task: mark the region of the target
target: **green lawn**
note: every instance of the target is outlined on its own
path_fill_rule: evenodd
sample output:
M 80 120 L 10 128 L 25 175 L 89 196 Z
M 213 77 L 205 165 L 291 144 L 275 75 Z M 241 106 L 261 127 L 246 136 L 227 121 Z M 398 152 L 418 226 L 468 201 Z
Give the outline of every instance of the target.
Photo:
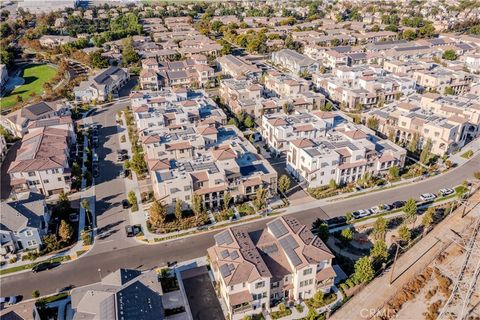
M 31 98 L 31 94 L 35 93 L 40 96 L 44 92 L 43 85 L 50 80 L 56 75 L 56 69 L 51 66 L 47 65 L 32 65 L 27 66 L 23 71 L 21 76 L 24 78 L 25 83 L 18 87 L 7 96 L 1 99 L 0 104 L 2 109 L 8 108 L 14 106 L 17 102 L 17 95 L 20 95 L 23 99 L 23 101 L 27 101 Z

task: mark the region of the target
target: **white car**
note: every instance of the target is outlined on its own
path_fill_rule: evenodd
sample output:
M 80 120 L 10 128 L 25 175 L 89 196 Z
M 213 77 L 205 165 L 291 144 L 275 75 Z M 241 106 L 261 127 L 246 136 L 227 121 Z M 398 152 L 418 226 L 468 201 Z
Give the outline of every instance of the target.
M 443 188 L 445 189 L 441 189 L 439 190 L 441 195 L 444 196 L 446 196 L 454 193 L 455 191 L 453 189 L 449 188 Z
M 364 217 L 369 215 L 371 213 L 367 210 L 357 210 L 359 211 L 354 211 L 352 214 L 352 216 L 356 219 Z
M 429 193 L 425 193 L 420 196 L 420 199 L 423 201 L 432 201 L 437 197 L 433 194 Z
M 0 297 L 0 305 L 14 305 L 17 301 L 17 297 L 15 296 L 11 296 L 9 297 Z

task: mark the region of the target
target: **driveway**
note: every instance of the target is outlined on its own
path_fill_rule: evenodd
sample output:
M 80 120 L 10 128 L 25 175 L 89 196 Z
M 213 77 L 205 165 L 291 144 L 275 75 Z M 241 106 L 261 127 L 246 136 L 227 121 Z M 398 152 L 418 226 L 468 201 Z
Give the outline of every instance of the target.
M 213 285 L 208 274 L 208 269 L 204 266 L 188 270 L 181 272 L 182 281 L 184 285 L 188 301 L 191 311 L 193 319 L 198 320 L 208 319 L 215 320 L 221 320 L 225 319 Z
M 305 191 L 303 189 L 293 178 L 286 170 L 286 157 L 281 157 L 279 158 L 273 158 L 267 159 L 274 169 L 277 171 L 279 180 L 282 175 L 286 175 L 290 177 L 291 184 L 290 185 L 290 189 L 285 193 L 288 199 L 292 205 L 313 201 L 314 199 Z

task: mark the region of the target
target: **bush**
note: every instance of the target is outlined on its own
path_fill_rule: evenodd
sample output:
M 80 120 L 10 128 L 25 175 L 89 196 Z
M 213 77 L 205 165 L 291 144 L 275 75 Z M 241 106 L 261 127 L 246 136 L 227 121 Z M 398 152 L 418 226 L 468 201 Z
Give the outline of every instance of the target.
M 303 307 L 301 304 L 297 304 L 296 303 L 295 308 L 297 311 L 297 312 L 302 313 L 304 308 Z
M 472 150 L 469 150 L 467 151 L 460 156 L 463 158 L 468 159 L 472 157 L 474 153 Z
M 476 171 L 475 173 L 474 171 L 474 176 L 476 179 L 480 179 L 480 171 Z
M 36 290 L 32 292 L 32 296 L 33 298 L 37 298 L 40 297 L 40 291 L 38 290 Z
M 82 239 L 84 247 L 92 244 L 92 239 L 90 231 L 83 231 L 81 235 L 81 239 Z
M 11 258 L 10 257 L 9 263 L 13 263 L 17 262 L 17 257 L 15 256 Z
M 277 311 L 271 312 L 270 315 L 272 319 L 277 319 L 288 316 L 292 314 L 292 311 L 286 307 L 284 303 L 280 303 L 278 307 L 280 309 Z

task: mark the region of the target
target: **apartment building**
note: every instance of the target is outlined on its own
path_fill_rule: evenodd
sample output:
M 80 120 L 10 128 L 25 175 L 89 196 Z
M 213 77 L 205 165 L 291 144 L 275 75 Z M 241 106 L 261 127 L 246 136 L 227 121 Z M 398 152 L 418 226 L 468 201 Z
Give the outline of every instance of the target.
M 132 98 L 132 107 L 145 151 L 155 196 L 168 204 L 172 204 L 179 200 L 190 205 L 194 195 L 201 195 L 205 209 L 215 208 L 221 205 L 224 193 L 229 192 L 235 201 L 240 202 L 253 198 L 257 189 L 262 187 L 268 189 L 270 195 L 275 195 L 277 186 L 277 173 L 263 157 L 257 154 L 254 146 L 244 138 L 240 131 L 235 126 L 226 126 L 226 116 L 211 99 L 205 97 L 203 92 L 187 92 L 179 99 L 176 95 Z
M 446 88 L 450 88 L 453 94 L 461 94 L 469 91 L 471 85 L 474 79 L 472 74 L 462 71 L 455 71 L 439 66 L 434 66 L 433 68 L 426 70 L 418 70 L 413 73 L 412 78 L 415 79 L 420 90 L 425 91 L 432 91 L 442 93 L 444 93 Z
M 414 95 L 391 104 L 383 108 L 363 113 L 362 117 L 365 121 L 371 117 L 378 119 L 379 125 L 377 130 L 387 136 L 393 137 L 394 141 L 400 144 L 407 145 L 412 139 L 414 135 L 418 135 L 419 141 L 417 148 L 421 150 L 428 139 L 432 144 L 431 153 L 441 156 L 455 151 L 480 135 L 480 106 L 478 96 L 474 95 L 467 95 L 455 97 L 429 93 L 422 96 Z
M 0 124 L 12 134 L 18 137 L 22 137 L 28 132 L 28 128 L 30 123 L 38 120 L 54 118 L 60 116 L 64 116 L 69 117 L 71 113 L 71 104 L 66 100 L 57 100 L 55 101 L 42 101 L 34 104 L 28 105 L 18 110 L 12 112 L 4 116 L 0 117 Z
M 112 66 L 102 70 L 94 76 L 90 76 L 87 81 L 82 81 L 73 91 L 76 101 L 84 103 L 99 102 L 104 102 L 109 100 L 110 96 L 115 97 L 118 95 L 120 89 L 128 82 L 130 77 L 128 70 L 129 69 Z
M 287 150 L 287 169 L 296 179 L 312 188 L 327 185 L 332 179 L 338 184 L 345 184 L 354 182 L 364 176 L 367 172 L 377 175 L 382 175 L 388 172 L 389 168 L 393 166 L 404 167 L 406 151 L 402 148 L 387 140 L 383 140 L 375 136 L 373 131 L 361 125 L 356 125 L 339 115 L 325 114 L 322 119 L 333 117 L 325 131 L 319 131 L 316 137 L 302 136 L 288 141 Z
M 468 54 L 460 58 L 464 61 L 464 62 L 467 68 L 472 72 L 480 72 L 480 54 Z
M 168 62 L 160 62 L 153 58 L 146 59 L 142 61 L 142 70 L 139 79 L 142 90 L 152 90 L 157 91 L 164 87 L 188 86 L 197 87 L 209 87 L 214 85 L 215 79 L 213 68 L 209 67 L 206 62 L 207 58 L 202 55 L 196 55 L 189 59 L 180 61 Z
M 41 193 L 47 196 L 58 193 L 62 191 L 70 192 L 70 182 L 71 170 L 69 166 L 69 146 L 73 143 L 72 138 L 73 133 L 68 130 L 50 127 L 42 127 L 30 128 L 28 133 L 23 137 L 20 148 L 17 152 L 15 160 L 10 165 L 8 169 L 8 174 L 10 175 L 13 192 L 31 191 Z
M 263 86 L 256 82 L 248 80 L 225 79 L 221 81 L 219 93 L 222 102 L 228 106 L 232 112 L 237 113 L 245 112 L 251 115 L 256 115 L 260 113 L 260 104 L 258 103 L 262 98 L 264 89 Z
M 312 139 L 316 139 L 325 136 L 326 132 L 334 126 L 334 113 L 318 111 L 301 113 L 297 111 L 290 115 L 282 113 L 266 114 L 262 116 L 261 132 L 263 139 L 276 154 L 286 153 L 290 142 L 303 138 Z
M 334 282 L 336 274 L 332 266 L 332 260 L 334 256 L 321 239 L 313 235 L 307 226 L 302 225 L 293 217 L 284 216 L 269 222 L 264 229 L 249 233 L 240 227 L 227 229 L 213 236 L 216 244 L 207 250 L 213 272 L 220 289 L 220 295 L 227 307 L 230 318 L 234 320 L 242 319 L 247 315 L 259 313 L 263 310 L 268 310 L 282 301 L 293 302 L 311 298 L 318 291 L 329 292 Z
M 0 255 L 6 255 L 10 253 L 14 253 L 24 250 L 38 250 L 42 244 L 42 237 L 47 234 L 48 226 L 50 219 L 50 213 L 46 204 L 44 196 L 40 194 L 32 192 L 17 195 L 17 200 L 0 203 L 0 215 L 2 223 L 0 225 L 0 240 L 1 246 L 0 251 Z
M 233 78 L 237 78 L 257 79 L 261 76 L 262 72 L 256 65 L 244 59 L 244 58 L 231 55 L 227 55 L 220 57 L 216 60 L 220 70 L 225 74 Z
M 309 89 L 309 82 L 301 78 L 286 74 L 275 71 L 271 71 L 265 74 L 265 88 L 270 95 L 274 95 L 285 98 L 306 93 Z
M 313 75 L 312 79 L 314 83 L 321 92 L 327 95 L 332 99 L 344 105 L 349 108 L 355 108 L 359 106 L 366 108 L 378 107 L 393 101 L 403 95 L 413 94 L 416 90 L 416 81 L 408 77 L 388 74 L 382 69 L 378 67 L 363 65 L 351 67 L 344 66 L 336 68 L 333 72 L 333 75 L 327 75 L 318 73 Z
M 305 73 L 312 73 L 318 71 L 319 65 L 316 61 L 308 57 L 293 50 L 287 49 L 282 49 L 282 50 L 274 52 L 272 54 L 271 60 L 274 64 L 279 65 L 287 69 L 291 72 L 296 74 Z

